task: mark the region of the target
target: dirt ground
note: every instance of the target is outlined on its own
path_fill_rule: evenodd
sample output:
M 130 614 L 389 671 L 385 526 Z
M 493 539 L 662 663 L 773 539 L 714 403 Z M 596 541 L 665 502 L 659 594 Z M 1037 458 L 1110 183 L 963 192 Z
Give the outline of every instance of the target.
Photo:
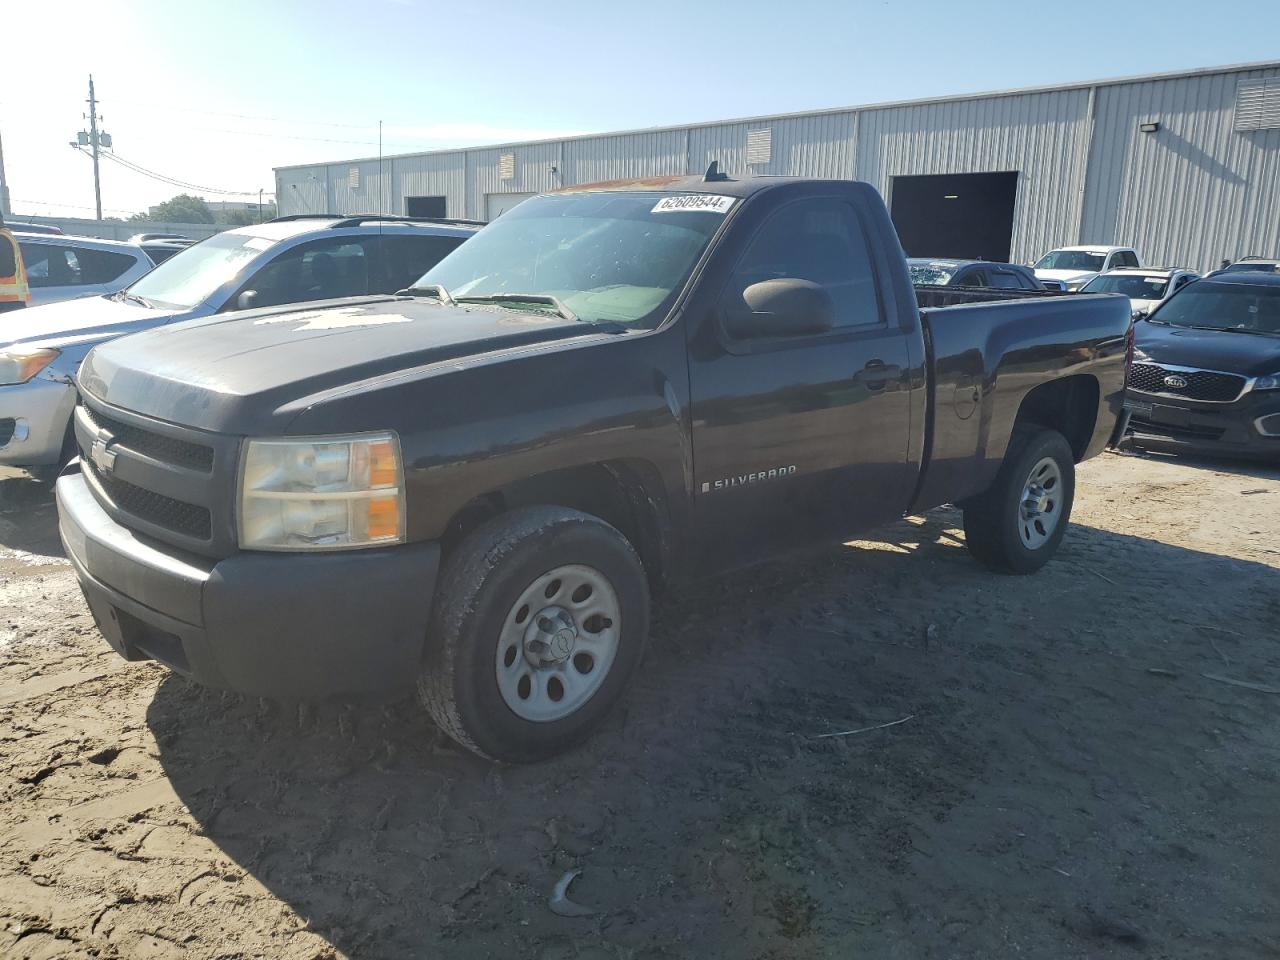
M 452 748 L 413 706 L 286 706 L 203 691 L 153 665 L 120 662 L 98 636 L 57 543 L 55 510 L 39 487 L 9 480 L 0 527 L 0 957 L 558 958 L 1280 957 L 1280 470 L 1109 454 L 1082 467 L 1075 520 L 1058 558 L 1036 577 L 990 575 L 968 559 L 954 510 L 903 521 L 876 539 L 762 567 L 670 596 L 661 604 L 645 669 L 624 707 L 585 749 L 542 766 L 496 769 Z M 570 893 L 596 915 L 564 919 L 546 907 L 554 883 L 568 870 L 582 870 Z M 845 736 L 818 736 L 901 721 Z

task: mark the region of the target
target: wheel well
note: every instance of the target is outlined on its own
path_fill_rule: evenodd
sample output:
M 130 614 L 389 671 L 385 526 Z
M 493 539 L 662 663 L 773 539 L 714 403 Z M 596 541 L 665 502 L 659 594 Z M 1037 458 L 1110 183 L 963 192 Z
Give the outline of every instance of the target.
M 666 576 L 668 563 L 667 513 L 660 481 L 650 464 L 623 460 L 602 462 L 555 471 L 523 479 L 475 498 L 458 510 L 450 520 L 443 538 L 443 549 L 446 556 L 470 533 L 492 517 L 518 507 L 536 505 L 555 505 L 578 510 L 596 516 L 618 529 L 637 551 L 654 592 L 659 590 Z
M 1087 374 L 1080 374 L 1051 381 L 1037 386 L 1024 397 L 1018 412 L 1016 423 L 1032 423 L 1057 430 L 1067 439 L 1077 462 L 1082 460 L 1092 438 L 1097 420 L 1100 393 L 1097 378 Z

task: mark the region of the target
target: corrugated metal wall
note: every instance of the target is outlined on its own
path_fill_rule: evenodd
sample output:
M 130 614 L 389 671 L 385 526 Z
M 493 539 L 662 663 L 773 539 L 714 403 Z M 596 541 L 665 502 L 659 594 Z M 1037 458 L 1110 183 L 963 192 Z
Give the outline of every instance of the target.
M 864 179 L 890 199 L 894 176 L 1018 171 L 1012 258 L 1027 261 L 1055 246 L 1084 242 L 1134 244 L 1148 260 L 1208 268 L 1224 257 L 1280 252 L 1280 130 L 1235 131 L 1233 124 L 1236 85 L 1241 79 L 1280 76 L 1280 67 L 1232 71 L 848 110 L 385 158 L 380 178 L 377 159 L 277 170 L 280 212 L 403 212 L 405 196 L 445 195 L 449 216 L 483 218 L 489 194 L 542 192 L 568 185 L 620 178 L 700 173 L 715 159 L 729 175 L 768 174 Z M 767 140 L 768 159 L 747 163 L 748 137 L 760 151 Z M 1156 134 L 1140 134 L 1138 124 L 1149 119 L 1162 124 Z M 513 158 L 510 179 L 502 179 L 502 156 Z M 350 169 L 358 168 L 357 186 L 351 186 Z
M 1280 185 L 1280 130 L 1234 130 L 1236 87 L 1241 80 L 1280 76 L 1280 70 L 1269 70 L 1168 79 L 1099 88 L 1081 236 L 1084 242 L 1133 244 L 1148 262 L 1208 268 L 1223 260 L 1254 254 L 1276 256 L 1280 249 L 1280 213 L 1275 196 Z M 1143 122 L 1158 122 L 1159 130 L 1145 134 L 1138 129 Z

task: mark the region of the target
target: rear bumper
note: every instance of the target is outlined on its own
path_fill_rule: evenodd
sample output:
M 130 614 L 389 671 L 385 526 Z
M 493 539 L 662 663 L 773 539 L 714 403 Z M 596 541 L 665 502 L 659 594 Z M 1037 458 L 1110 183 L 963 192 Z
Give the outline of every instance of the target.
M 435 543 L 307 555 L 244 552 L 216 561 L 168 550 L 116 523 L 97 503 L 80 473 L 71 471 L 57 481 L 60 535 L 95 619 L 108 643 L 126 660 L 155 659 L 204 685 L 267 697 L 306 698 L 336 695 L 395 695 L 412 687 L 419 668 L 441 553 Z
M 1130 414 L 1129 434 L 1138 445 L 1165 450 L 1280 460 L 1280 391 L 1252 392 L 1234 403 L 1182 402 L 1131 390 L 1126 395 L 1125 406 Z

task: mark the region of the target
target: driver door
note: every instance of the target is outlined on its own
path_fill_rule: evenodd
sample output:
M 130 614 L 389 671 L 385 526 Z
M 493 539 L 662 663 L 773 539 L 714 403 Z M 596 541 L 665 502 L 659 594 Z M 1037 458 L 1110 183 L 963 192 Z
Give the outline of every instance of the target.
M 887 323 L 881 304 L 880 283 L 862 216 L 851 198 L 814 197 L 786 202 L 768 216 L 747 243 L 724 289 L 713 319 L 718 334 L 690 355 L 696 537 L 699 559 L 709 567 L 734 566 L 790 547 L 821 540 L 833 541 L 901 514 L 912 495 L 915 473 L 909 461 L 910 416 L 909 345 L 903 329 Z M 729 337 L 720 318 L 740 306 L 746 287 L 777 277 L 801 279 L 822 285 L 831 295 L 836 311 L 834 328 L 823 333 L 744 341 Z

